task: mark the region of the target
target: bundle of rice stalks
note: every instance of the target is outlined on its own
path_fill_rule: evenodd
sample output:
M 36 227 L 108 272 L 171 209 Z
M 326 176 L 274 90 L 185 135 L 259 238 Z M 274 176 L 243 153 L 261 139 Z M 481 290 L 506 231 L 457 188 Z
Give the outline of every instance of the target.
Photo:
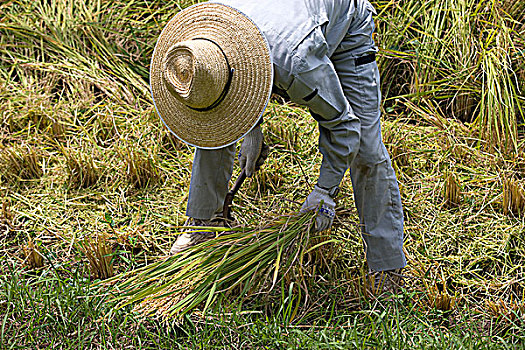
M 217 237 L 192 247 L 183 253 L 112 279 L 112 283 L 117 280 L 116 289 L 121 306 L 138 303 L 135 308 L 145 315 L 155 314 L 162 317 L 179 317 L 199 308 L 204 315 L 211 305 L 219 306 L 236 300 L 243 301 L 248 297 L 257 295 L 258 299 L 267 297 L 274 288 L 284 282 L 289 286 L 296 285 L 297 300 L 293 314 L 295 316 L 303 295 L 308 296 L 308 269 L 315 261 L 319 270 L 320 261 L 316 261 L 315 252 L 319 248 L 335 241 L 334 239 L 315 240 L 311 233 L 315 218 L 313 213 L 296 216 L 282 216 L 264 227 L 228 229 L 222 228 L 205 228 L 217 232 Z M 311 246 L 314 241 L 319 243 Z
M 158 151 L 155 146 L 152 152 L 151 148 L 144 151 L 128 142 L 128 144 L 123 147 L 118 149 L 120 156 L 124 163 L 124 167 L 123 171 L 128 183 L 133 187 L 137 189 L 141 189 L 156 183 L 161 179 L 161 175 L 159 171 L 157 155 Z
M 453 310 L 455 306 L 456 302 L 456 297 L 449 294 L 447 290 L 446 282 L 443 282 L 442 287 L 436 284 L 429 287 L 428 284 L 425 283 L 428 306 L 434 309 L 446 312 Z
M 22 248 L 25 263 L 29 269 L 35 269 L 43 267 L 44 263 L 42 255 L 38 251 L 34 242 L 33 239 L 29 239 L 27 244 L 23 245 Z
M 90 237 L 84 240 L 81 249 L 88 259 L 91 275 L 95 279 L 100 279 L 102 280 L 113 277 L 115 274 L 112 260 L 113 252 L 108 242 L 108 236 L 103 232 L 102 234 L 98 234 L 94 237 Z
M 85 150 L 78 151 L 60 146 L 60 149 L 66 160 L 66 164 L 69 177 L 69 184 L 71 188 L 87 188 L 96 184 L 101 175 L 100 169 L 96 164 L 94 156 L 89 152 Z
M 515 321 L 516 317 L 523 313 L 525 306 L 523 302 L 513 300 L 507 301 L 503 299 L 493 301 L 491 300 L 486 300 L 486 309 L 488 313 L 494 318 L 500 318 L 504 320 L 511 321 Z
M 12 181 L 17 180 L 27 180 L 38 179 L 43 176 L 44 172 L 43 167 L 43 156 L 41 151 L 35 147 L 27 144 L 25 145 L 18 145 L 0 151 L 0 164 L 3 174 L 7 179 Z
M 0 218 L 2 223 L 4 223 L 8 225 L 10 225 L 14 218 L 14 216 L 11 211 L 9 207 L 9 203 L 8 202 L 4 200 L 2 203 L 2 209 Z
M 515 87 L 514 75 L 502 74 L 502 72 L 507 72 L 512 71 L 510 65 L 510 59 L 508 58 L 507 49 L 486 51 L 483 58 L 482 66 L 485 74 L 485 79 L 482 91 L 482 99 L 480 107 L 480 114 L 478 120 L 482 137 L 490 142 L 490 147 L 494 147 L 499 146 L 501 150 L 513 151 L 517 150 L 517 112 L 521 108 L 517 104 L 519 101 L 514 93 Z
M 503 198 L 502 205 L 503 211 L 505 215 L 509 215 L 511 213 L 518 216 L 525 213 L 525 190 L 520 185 L 518 181 L 512 178 L 507 178 L 503 180 Z
M 443 193 L 445 204 L 448 208 L 451 208 L 459 206 L 461 202 L 461 187 L 456 175 L 452 172 L 444 173 L 444 186 Z

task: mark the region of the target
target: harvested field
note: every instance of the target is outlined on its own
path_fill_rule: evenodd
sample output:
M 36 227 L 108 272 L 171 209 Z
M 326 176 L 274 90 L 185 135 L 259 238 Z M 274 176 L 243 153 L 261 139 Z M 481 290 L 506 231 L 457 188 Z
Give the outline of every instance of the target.
M 169 134 L 156 116 L 148 89 L 148 64 L 158 32 L 177 10 L 194 2 L 45 0 L 0 1 L 0 202 L 0 343 L 2 348 L 168 348 L 244 347 L 249 348 L 444 348 L 518 348 L 525 340 L 525 104 L 525 4 L 511 1 L 460 0 L 411 2 L 375 0 L 383 96 L 383 137 L 398 176 L 405 213 L 406 288 L 399 297 L 385 301 L 366 294 L 366 265 L 349 175 L 345 177 L 337 203 L 338 216 L 329 236 L 309 244 L 332 240 L 315 248 L 303 289 L 293 279 L 281 278 L 264 298 L 255 295 L 241 300 L 217 294 L 221 303 L 170 321 L 139 315 L 129 306 L 115 309 L 114 291 L 96 282 L 164 259 L 184 222 L 193 150 Z M 266 111 L 263 131 L 272 151 L 262 170 L 246 181 L 234 202 L 234 212 L 242 227 L 257 228 L 298 210 L 317 178 L 321 157 L 317 148 L 318 126 L 305 109 L 273 99 Z

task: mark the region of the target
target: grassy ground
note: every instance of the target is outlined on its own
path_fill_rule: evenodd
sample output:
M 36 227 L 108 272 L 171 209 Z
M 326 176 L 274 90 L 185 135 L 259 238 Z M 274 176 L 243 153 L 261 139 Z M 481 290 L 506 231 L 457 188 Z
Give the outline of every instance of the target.
M 309 300 L 299 299 L 290 285 L 281 284 L 269 305 L 250 300 L 241 308 L 215 309 L 204 318 L 197 313 L 172 322 L 143 317 L 129 308 L 115 309 L 108 288 L 94 285 L 93 281 L 137 267 L 166 255 L 183 220 L 193 151 L 166 133 L 153 110 L 147 87 L 147 65 L 157 34 L 176 9 L 190 3 L 75 1 L 1 1 L 0 33 L 0 343 L 3 348 L 385 348 L 515 348 L 524 346 L 525 270 L 525 137 L 519 106 L 523 99 L 523 26 L 522 9 L 503 1 L 492 9 L 481 2 L 448 2 L 431 18 L 436 3 L 428 1 L 416 8 L 396 2 L 377 2 L 385 101 L 383 135 L 398 176 L 405 212 L 405 248 L 409 264 L 407 289 L 395 300 L 368 299 L 363 292 L 365 262 L 349 177 L 344 178 L 338 202 L 339 214 L 331 234 L 341 242 L 329 249 L 332 269 L 319 271 L 311 280 Z M 297 210 L 316 180 L 319 164 L 316 123 L 302 108 L 272 102 L 266 113 L 264 131 L 273 150 L 264 168 L 245 184 L 233 208 L 242 224 L 251 225 L 272 216 Z M 460 48 L 482 58 L 462 67 L 461 55 L 451 52 L 449 46 L 458 44 L 444 38 L 461 38 L 458 27 L 449 26 L 452 14 L 463 14 L 463 30 L 469 32 Z M 517 82 L 488 74 L 502 47 L 513 53 L 510 63 Z M 432 48 L 438 44 L 447 49 L 438 60 Z M 507 91 L 506 97 L 493 91 Z M 292 312 L 299 303 L 300 313 Z

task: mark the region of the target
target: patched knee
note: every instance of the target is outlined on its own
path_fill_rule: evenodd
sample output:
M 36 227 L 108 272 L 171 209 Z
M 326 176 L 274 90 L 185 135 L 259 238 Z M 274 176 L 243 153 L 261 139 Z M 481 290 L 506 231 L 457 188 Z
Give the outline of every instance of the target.
M 361 167 L 370 167 L 387 161 L 388 157 L 386 151 L 383 147 L 379 147 L 372 149 L 361 144 L 359 151 L 354 161 L 355 165 Z

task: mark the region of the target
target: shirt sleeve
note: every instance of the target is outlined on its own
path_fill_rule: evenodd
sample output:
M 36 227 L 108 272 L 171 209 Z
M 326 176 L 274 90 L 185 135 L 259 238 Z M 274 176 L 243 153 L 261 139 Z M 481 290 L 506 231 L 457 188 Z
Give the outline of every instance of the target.
M 324 188 L 331 188 L 339 185 L 346 172 L 359 149 L 360 129 L 360 123 L 350 106 L 345 96 L 336 71 L 329 58 L 325 56 L 324 58 L 316 57 L 317 63 L 312 69 L 296 73 L 288 92 L 292 101 L 308 107 L 319 125 L 319 149 L 323 157 L 319 178 L 318 185 Z

